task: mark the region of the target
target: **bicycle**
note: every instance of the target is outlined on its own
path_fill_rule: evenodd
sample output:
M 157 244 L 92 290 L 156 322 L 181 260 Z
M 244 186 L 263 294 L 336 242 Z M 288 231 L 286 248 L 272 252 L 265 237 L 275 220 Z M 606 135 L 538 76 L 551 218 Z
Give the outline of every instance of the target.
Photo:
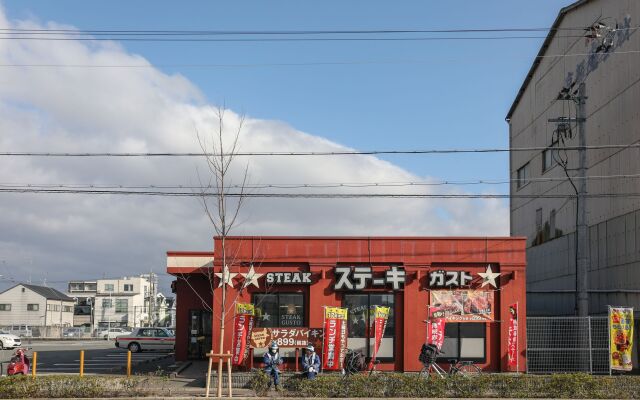
M 370 376 L 379 371 L 376 371 L 376 366 L 381 362 L 377 360 L 372 364 L 370 368 L 363 353 L 349 349 L 348 349 L 344 360 L 343 379 L 350 375 L 353 375 L 358 373 L 367 372 L 367 375 Z
M 437 346 L 430 344 L 423 344 L 419 358 L 419 360 L 423 363 L 423 367 L 420 372 L 420 376 L 429 378 L 433 377 L 444 378 L 456 375 L 463 376 L 473 376 L 482 373 L 482 369 L 471 361 L 461 361 L 457 359 L 451 359 L 447 360 L 449 364 L 449 370 L 447 371 L 437 364 L 438 355 L 445 354 L 437 348 Z

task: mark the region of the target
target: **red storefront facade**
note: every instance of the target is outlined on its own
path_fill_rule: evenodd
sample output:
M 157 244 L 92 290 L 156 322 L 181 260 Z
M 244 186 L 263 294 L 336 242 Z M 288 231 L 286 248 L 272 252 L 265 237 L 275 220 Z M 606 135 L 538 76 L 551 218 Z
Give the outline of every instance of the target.
M 525 238 L 492 237 L 227 237 L 226 252 L 231 279 L 227 289 L 227 300 L 256 304 L 256 329 L 269 328 L 269 334 L 284 330 L 323 327 L 324 305 L 349 308 L 349 346 L 371 356 L 373 341 L 368 332 L 370 308 L 375 305 L 390 307 L 391 313 L 378 355 L 380 370 L 419 371 L 422 366 L 418 359 L 420 348 L 426 339 L 429 305 L 447 306 L 448 312 L 443 359 L 456 358 L 473 360 L 488 371 L 525 371 L 526 323 Z M 221 240 L 214 238 L 214 252 L 167 252 L 167 272 L 177 277 L 174 286 L 177 298 L 176 325 L 176 359 L 201 358 L 209 350 L 219 351 L 220 311 L 222 264 Z M 507 365 L 511 305 L 518 308 L 517 365 Z M 224 341 L 225 350 L 231 349 L 233 310 L 229 305 Z M 292 356 L 285 368 L 295 369 L 294 350 L 281 346 L 283 354 Z M 258 360 L 262 348 L 256 348 L 254 360 Z

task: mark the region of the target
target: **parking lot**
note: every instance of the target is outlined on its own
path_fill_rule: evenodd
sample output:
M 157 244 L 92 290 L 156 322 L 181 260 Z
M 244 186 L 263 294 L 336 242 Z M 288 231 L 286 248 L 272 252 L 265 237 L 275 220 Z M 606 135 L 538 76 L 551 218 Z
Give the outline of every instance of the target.
M 25 342 L 24 346 L 29 348 L 28 355 L 31 360 L 33 351 L 37 351 L 37 374 L 58 373 L 79 373 L 80 353 L 81 349 L 85 351 L 85 357 L 84 370 L 85 374 L 122 374 L 127 361 L 127 350 L 114 348 L 114 341 L 98 340 L 83 340 L 67 341 L 34 341 L 30 344 Z M 173 351 L 145 351 L 140 353 L 132 353 L 132 367 L 133 373 L 140 372 L 153 372 L 158 366 L 163 366 L 167 364 L 168 359 L 173 360 Z M 13 350 L 0 350 L 0 361 L 3 365 L 2 372 L 4 373 L 7 365 L 13 353 Z

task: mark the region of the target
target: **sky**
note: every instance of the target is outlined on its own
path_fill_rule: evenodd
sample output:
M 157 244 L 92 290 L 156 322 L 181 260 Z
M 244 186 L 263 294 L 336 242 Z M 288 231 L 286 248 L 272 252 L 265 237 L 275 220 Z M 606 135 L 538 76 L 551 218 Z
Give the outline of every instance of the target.
M 237 127 L 239 114 L 246 117 L 240 141 L 241 151 L 285 151 L 398 150 L 508 147 L 507 112 L 544 38 L 546 32 L 526 32 L 527 39 L 481 40 L 222 42 L 45 41 L 0 40 L 0 149 L 4 151 L 199 151 L 196 130 L 206 136 L 215 130 L 215 106 L 227 106 L 228 128 Z M 213 231 L 197 198 L 184 198 L 0 193 L 0 290 L 23 280 L 65 289 L 67 280 L 135 275 L 152 271 L 160 274 L 161 287 L 166 291 L 172 278 L 164 273 L 166 250 L 211 250 Z M 107 2 L 3 0 L 0 4 L 0 28 L 111 30 L 326 30 L 513 28 L 543 28 L 550 27 L 560 8 L 572 1 L 365 1 L 279 2 L 249 1 L 111 1 Z M 507 200 L 359 199 L 253 199 L 244 205 L 234 234 L 295 235 L 447 235 L 470 236 L 508 235 L 509 217 Z M 237 183 L 248 160 L 249 183 L 403 182 L 508 179 L 508 154 L 418 155 L 325 157 L 258 157 L 238 161 L 231 172 Z M 1 157 L 0 183 L 47 184 L 195 185 L 206 167 L 197 159 L 61 159 Z M 508 185 L 445 185 L 441 186 L 358 189 L 370 193 L 508 193 Z M 72 67 L 24 67 L 35 64 L 76 65 Z M 108 68 L 87 68 L 82 65 L 120 65 Z M 498 32 L 475 36 L 498 36 Z M 121 67 L 144 64 L 144 68 Z

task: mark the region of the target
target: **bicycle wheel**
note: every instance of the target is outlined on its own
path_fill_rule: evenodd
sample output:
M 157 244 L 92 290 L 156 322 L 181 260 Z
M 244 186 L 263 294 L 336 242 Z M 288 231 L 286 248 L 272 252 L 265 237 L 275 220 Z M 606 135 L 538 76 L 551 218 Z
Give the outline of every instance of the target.
M 472 363 L 465 363 L 457 367 L 457 369 L 456 374 L 461 375 L 467 376 L 471 376 L 478 375 L 482 373 L 482 369 L 480 368 L 476 365 Z
M 420 377 L 426 379 L 439 379 L 444 377 L 446 375 L 442 372 L 438 372 L 437 367 L 431 366 L 424 366 L 420 372 Z

